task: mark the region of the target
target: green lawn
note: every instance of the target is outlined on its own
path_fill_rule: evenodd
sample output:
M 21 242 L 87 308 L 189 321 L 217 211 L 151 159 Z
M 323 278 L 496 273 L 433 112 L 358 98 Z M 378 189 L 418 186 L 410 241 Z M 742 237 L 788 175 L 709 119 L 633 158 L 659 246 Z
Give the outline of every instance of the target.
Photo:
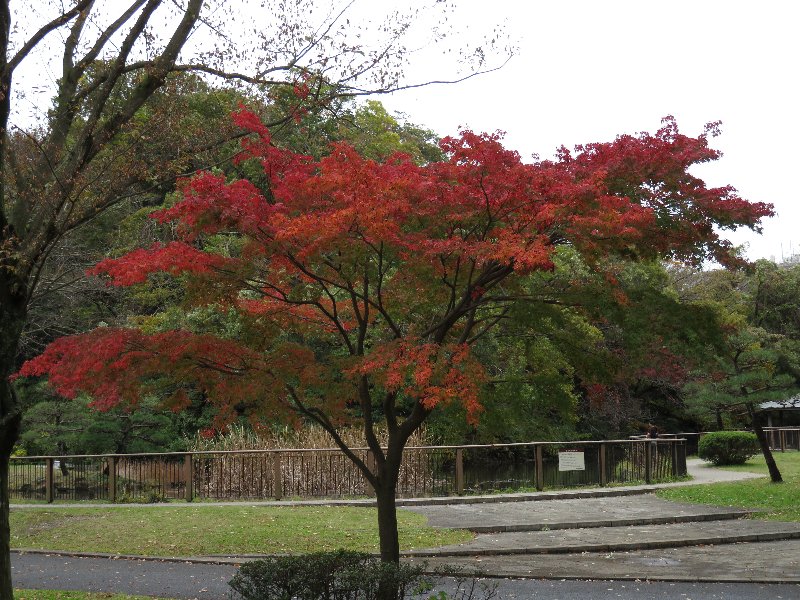
M 200 505 L 187 507 L 151 506 L 131 506 L 108 508 L 11 508 L 11 545 L 15 548 L 65 550 L 158 556 L 189 556 L 213 554 L 298 553 L 343 549 L 378 552 L 377 514 L 374 508 L 348 507 L 306 507 L 226 506 Z M 427 528 L 425 517 L 408 511 L 398 511 L 400 543 L 402 549 L 423 548 L 455 543 L 471 539 L 472 535 L 467 531 Z
M 14 590 L 14 599 L 17 600 L 157 600 L 151 597 L 135 596 L 131 596 L 119 594 L 101 593 L 94 593 L 75 591 L 32 590 Z
M 731 506 L 756 509 L 761 511 L 755 516 L 766 519 L 788 521 L 800 521 L 800 452 L 791 451 L 783 453 L 779 452 L 773 453 L 784 480 L 783 484 L 772 484 L 768 478 L 726 483 L 720 483 L 662 490 L 657 493 L 659 497 L 669 500 L 726 506 Z M 757 472 L 767 474 L 767 468 L 762 456 L 758 455 L 744 465 L 723 468 L 733 470 Z

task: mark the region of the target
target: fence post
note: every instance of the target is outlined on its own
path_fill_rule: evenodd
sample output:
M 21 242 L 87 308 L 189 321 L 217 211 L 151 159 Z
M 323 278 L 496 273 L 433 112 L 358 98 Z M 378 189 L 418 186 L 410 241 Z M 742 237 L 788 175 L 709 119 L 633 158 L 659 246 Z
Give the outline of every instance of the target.
M 45 498 L 47 503 L 52 503 L 54 499 L 54 458 L 47 458 L 45 466 Z
M 671 440 L 671 445 L 672 477 L 675 478 L 678 476 L 678 453 L 677 440 Z
M 280 500 L 283 496 L 282 468 L 281 461 L 281 453 L 277 451 L 273 453 L 272 475 L 273 481 L 273 493 L 276 500 Z
M 785 430 L 784 429 L 780 429 L 779 431 L 779 435 L 781 452 L 785 452 L 786 448 Z
M 535 448 L 536 481 L 535 486 L 538 491 L 542 491 L 544 486 L 543 459 L 543 453 L 541 445 L 536 445 Z
M 184 457 L 184 476 L 185 484 L 184 497 L 187 502 L 193 501 L 194 495 L 194 480 L 193 457 L 192 453 L 187 453 Z
M 653 450 L 653 446 L 656 442 L 645 441 L 645 480 L 647 484 L 652 484 L 652 468 Z
M 457 495 L 463 495 L 464 491 L 464 476 L 463 453 L 463 449 L 459 448 L 456 451 L 455 477 L 456 491 Z
M 116 457 L 111 456 L 107 458 L 108 476 L 108 493 L 109 501 L 112 503 L 116 502 L 117 481 L 116 478 Z
M 599 451 L 599 467 L 600 471 L 599 476 L 599 482 L 600 486 L 607 486 L 607 448 L 605 443 L 601 443 Z

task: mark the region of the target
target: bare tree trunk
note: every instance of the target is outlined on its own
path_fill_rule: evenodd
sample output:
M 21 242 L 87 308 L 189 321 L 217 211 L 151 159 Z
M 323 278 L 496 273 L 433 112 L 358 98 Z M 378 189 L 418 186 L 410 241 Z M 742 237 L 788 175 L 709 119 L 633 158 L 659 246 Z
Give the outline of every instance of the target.
M 763 456 L 767 465 L 770 476 L 773 483 L 783 483 L 782 476 L 771 451 L 767 437 L 761 425 L 759 415 L 752 403 L 747 403 L 748 412 L 751 419 L 751 424 L 758 440 Z
M 0 600 L 13 600 L 13 589 L 11 576 L 10 547 L 9 502 L 9 460 L 13 443 L 18 438 L 20 417 L 19 416 L 0 427 L 0 556 Z
M 4 411 L 0 417 L 0 600 L 13 600 L 10 557 L 9 490 L 9 471 L 10 455 L 19 435 L 21 419 L 21 413 L 16 405 L 12 389 L 5 374 L 0 381 L 0 404 L 4 407 L 11 407 L 9 412 Z
M 19 436 L 22 416 L 21 407 L 8 378 L 15 371 L 18 343 L 25 323 L 26 313 L 25 288 L 9 274 L 13 272 L 13 263 L 0 257 L 0 600 L 13 600 L 10 561 L 9 490 L 9 463 L 12 450 Z

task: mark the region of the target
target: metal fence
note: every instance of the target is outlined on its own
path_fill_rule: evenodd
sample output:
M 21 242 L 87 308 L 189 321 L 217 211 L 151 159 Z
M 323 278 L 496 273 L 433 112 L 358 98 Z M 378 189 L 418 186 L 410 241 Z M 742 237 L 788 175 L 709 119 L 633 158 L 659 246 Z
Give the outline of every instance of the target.
M 338 449 L 281 449 L 257 451 L 227 451 L 159 454 L 16 457 L 11 459 L 10 493 L 13 499 L 44 502 L 89 500 L 113 502 L 163 501 L 173 499 L 247 500 L 293 498 L 335 498 L 372 496 L 371 487 L 356 466 Z M 489 445 L 409 447 L 405 449 L 397 492 L 399 497 L 441 496 L 597 485 L 651 483 L 669 480 L 686 474 L 686 441 L 682 439 L 658 439 L 531 443 Z M 354 449 L 355 453 L 368 465 L 374 464 L 368 449 Z

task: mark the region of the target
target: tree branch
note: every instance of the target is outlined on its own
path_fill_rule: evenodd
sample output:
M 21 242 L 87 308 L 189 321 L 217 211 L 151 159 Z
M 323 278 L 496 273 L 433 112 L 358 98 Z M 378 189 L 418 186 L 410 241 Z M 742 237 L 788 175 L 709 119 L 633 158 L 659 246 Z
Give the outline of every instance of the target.
M 39 29 L 22 47 L 7 64 L 6 70 L 12 73 L 15 69 L 42 40 L 51 32 L 57 29 L 71 20 L 77 15 L 92 4 L 95 0 L 79 0 L 79 2 L 70 10 L 62 14 Z

